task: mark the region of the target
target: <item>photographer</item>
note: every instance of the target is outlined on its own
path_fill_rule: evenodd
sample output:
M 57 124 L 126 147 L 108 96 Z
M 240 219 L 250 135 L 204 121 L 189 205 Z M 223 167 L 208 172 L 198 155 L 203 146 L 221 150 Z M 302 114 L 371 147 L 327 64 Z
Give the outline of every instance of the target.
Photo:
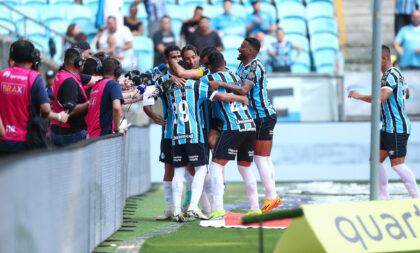
M 68 114 L 61 110 L 56 113 L 52 112 L 50 106 L 43 79 L 36 71 L 31 70 L 32 65 L 37 59 L 34 45 L 30 42 L 25 40 L 18 40 L 13 43 L 10 48 L 9 59 L 10 67 L 0 72 L 0 85 L 3 89 L 0 89 L 0 116 L 6 129 L 4 137 L 0 138 L 0 155 L 19 152 L 23 151 L 27 149 L 26 145 L 28 128 L 28 123 L 31 117 L 37 117 L 41 116 L 49 120 L 54 120 L 63 123 L 67 122 Z
M 124 134 L 126 129 L 120 128 L 121 110 L 121 105 L 124 101 L 122 94 L 120 85 L 117 81 L 122 73 L 121 65 L 119 61 L 112 57 L 104 59 L 103 66 L 103 74 L 104 78 L 95 84 L 92 88 L 86 120 L 87 124 L 87 134 L 88 138 L 92 138 L 101 136 L 115 132 Z

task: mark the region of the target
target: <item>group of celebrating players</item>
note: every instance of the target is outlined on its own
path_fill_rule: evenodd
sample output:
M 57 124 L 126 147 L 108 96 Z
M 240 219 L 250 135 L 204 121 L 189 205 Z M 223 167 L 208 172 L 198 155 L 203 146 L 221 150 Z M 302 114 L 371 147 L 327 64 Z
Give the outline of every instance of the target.
M 181 50 L 177 45 L 167 46 L 164 52 L 165 60 L 169 67 L 168 73 L 157 80 L 154 87 L 147 88 L 143 96 L 143 110 L 156 123 L 162 125 L 162 134 L 160 160 L 165 164 L 165 173 L 163 181 L 166 210 L 156 220 L 172 220 L 181 222 L 187 219 L 221 219 L 227 215 L 223 205 L 224 183 L 224 166 L 231 160 L 237 160 L 238 169 L 244 181 L 250 205 L 249 215 L 265 213 L 282 204 L 282 199 L 276 194 L 274 171 L 271 155 L 273 132 L 276 122 L 276 113 L 267 96 L 267 75 L 263 64 L 257 57 L 261 43 L 256 38 L 246 38 L 238 49 L 239 53 L 238 58 L 241 62 L 236 74 L 227 69 L 224 57 L 214 46 L 203 49 L 200 55 L 194 46 L 188 45 Z M 250 167 L 254 160 L 266 191 L 266 197 L 261 210 L 259 204 L 256 179 Z M 156 95 L 161 99 L 163 106 L 163 117 L 152 110 Z M 181 204 L 184 176 L 187 180 L 187 195 L 185 203 Z M 201 198 L 202 210 L 197 206 Z M 210 152 L 212 157 L 210 162 L 209 157 Z

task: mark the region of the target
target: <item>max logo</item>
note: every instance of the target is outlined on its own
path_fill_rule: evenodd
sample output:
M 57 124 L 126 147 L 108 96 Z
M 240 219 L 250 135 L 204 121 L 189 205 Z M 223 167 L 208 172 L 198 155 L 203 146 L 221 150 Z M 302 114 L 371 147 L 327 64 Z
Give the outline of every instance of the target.
M 3 84 L 1 87 L 1 91 L 6 94 L 18 95 L 23 94 L 24 89 L 24 85 L 14 84 Z
M 11 71 L 7 71 L 3 73 L 3 77 L 10 77 L 11 73 Z
M 395 217 L 388 213 L 383 213 L 376 217 L 369 215 L 366 217 L 355 216 L 355 219 L 351 219 L 347 217 L 339 216 L 335 218 L 335 226 L 342 237 L 346 240 L 352 243 L 360 243 L 364 250 L 368 250 L 367 241 L 380 243 L 386 237 L 395 240 L 406 239 L 411 238 L 411 239 L 419 237 L 415 232 L 412 225 L 416 226 L 419 222 L 420 215 L 420 211 L 417 205 L 413 205 L 413 209 L 412 213 L 407 211 L 407 212 L 401 214 L 401 217 Z

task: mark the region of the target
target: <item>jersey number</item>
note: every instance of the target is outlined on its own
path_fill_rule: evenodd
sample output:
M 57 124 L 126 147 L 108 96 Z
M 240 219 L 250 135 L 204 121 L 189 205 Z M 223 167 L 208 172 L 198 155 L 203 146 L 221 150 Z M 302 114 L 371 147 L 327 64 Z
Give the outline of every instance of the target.
M 239 107 L 236 101 L 234 102 L 230 102 L 230 111 L 233 112 L 238 112 L 241 107 L 242 110 L 246 110 L 247 108 L 247 106 L 241 103 Z
M 189 120 L 189 115 L 188 102 L 184 100 L 181 100 L 180 104 L 179 102 L 179 108 L 177 108 L 177 104 L 175 103 L 174 102 L 173 107 L 174 113 L 179 117 L 177 118 L 183 122 L 188 122 Z M 176 121 L 175 122 L 176 124 Z

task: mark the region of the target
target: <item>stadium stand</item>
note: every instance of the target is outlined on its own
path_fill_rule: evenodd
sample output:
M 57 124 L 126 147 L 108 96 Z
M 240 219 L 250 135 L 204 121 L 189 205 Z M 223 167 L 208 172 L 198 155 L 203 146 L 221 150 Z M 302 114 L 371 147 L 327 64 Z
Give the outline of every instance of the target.
M 285 19 L 282 19 L 280 22 L 279 27 L 281 27 L 285 33 L 286 34 L 290 35 L 291 34 L 297 34 L 305 36 L 307 35 L 307 28 L 306 23 L 304 20 L 296 18 L 289 18 Z
M 306 20 L 305 9 L 305 7 L 300 3 L 292 1 L 293 2 L 282 2 L 278 4 L 278 12 L 280 20 L 288 18 L 299 18 L 303 20 Z
M 320 1 L 321 2 L 312 2 L 306 6 L 306 12 L 307 20 L 309 21 L 313 19 L 320 18 L 329 18 L 334 19 L 334 8 L 332 4 L 332 3 Z
M 318 18 L 320 19 L 315 19 L 310 21 L 308 24 L 308 26 L 309 32 L 311 36 L 318 33 L 330 33 L 337 36 L 338 29 L 337 24 L 334 20 L 327 18 Z
M 142 70 L 146 70 L 152 68 L 153 66 L 154 53 L 153 46 L 153 41 L 149 38 L 145 36 L 134 36 L 133 39 L 133 48 L 135 56 L 136 61 L 135 59 L 136 66 Z
M 74 1 L 72 0 L 49 0 L 49 4 L 52 5 L 73 5 L 74 3 Z

